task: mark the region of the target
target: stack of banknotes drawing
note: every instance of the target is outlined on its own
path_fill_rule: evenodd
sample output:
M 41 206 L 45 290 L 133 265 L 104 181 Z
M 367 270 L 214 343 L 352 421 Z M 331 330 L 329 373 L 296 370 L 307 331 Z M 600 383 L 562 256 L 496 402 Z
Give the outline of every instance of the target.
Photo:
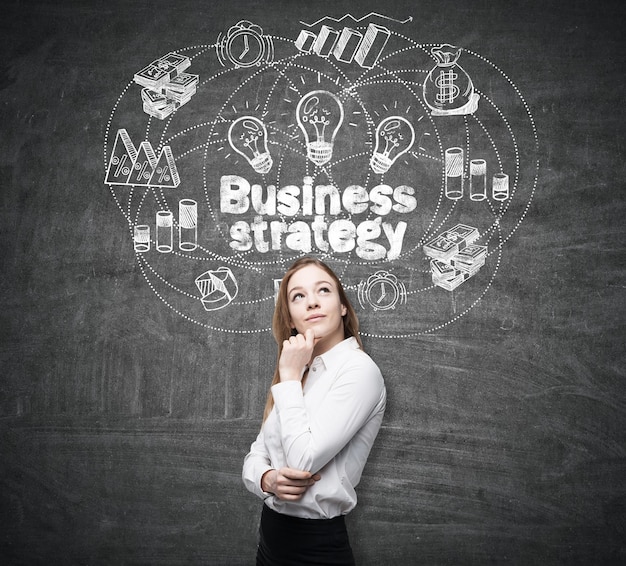
M 462 224 L 458 224 L 452 228 L 443 232 L 428 242 L 423 248 L 426 255 L 431 258 L 430 265 L 433 284 L 449 291 L 454 290 L 465 281 L 475 275 L 485 263 L 487 252 L 487 246 L 478 245 L 474 243 L 479 237 L 479 233 L 476 228 Z
M 144 111 L 151 116 L 163 120 L 173 113 L 176 109 L 188 102 L 196 92 L 199 76 L 183 72 L 192 64 L 188 57 L 172 52 L 154 61 L 134 75 L 134 82 L 144 87 L 141 92 Z

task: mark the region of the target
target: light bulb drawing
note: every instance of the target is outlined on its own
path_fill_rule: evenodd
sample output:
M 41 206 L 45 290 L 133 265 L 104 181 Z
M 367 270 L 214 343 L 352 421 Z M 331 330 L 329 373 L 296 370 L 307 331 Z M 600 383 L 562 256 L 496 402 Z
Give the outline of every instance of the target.
M 296 116 L 298 124 L 305 135 L 308 159 L 317 165 L 322 166 L 332 158 L 333 148 L 336 135 L 343 122 L 344 116 L 343 105 L 337 96 L 330 92 L 322 90 L 317 90 L 309 93 L 302 98 L 297 105 Z
M 402 117 L 398 116 L 391 116 L 381 121 L 376 130 L 376 145 L 370 160 L 370 167 L 377 174 L 382 174 L 386 173 L 399 157 L 409 151 L 415 140 L 415 135 L 413 127 L 409 121 Z
M 231 146 L 236 152 L 243 156 L 256 172 L 260 174 L 265 174 L 269 172 L 273 164 L 273 161 L 268 149 L 267 144 L 268 133 L 265 124 L 257 118 L 252 116 L 244 116 L 235 120 L 231 125 L 228 132 L 228 139 Z

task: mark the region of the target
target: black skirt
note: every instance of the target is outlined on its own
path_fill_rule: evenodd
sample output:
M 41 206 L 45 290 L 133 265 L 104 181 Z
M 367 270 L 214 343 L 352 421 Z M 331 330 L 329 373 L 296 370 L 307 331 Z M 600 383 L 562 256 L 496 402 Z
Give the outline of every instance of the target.
M 340 516 L 330 519 L 306 519 L 280 514 L 263 504 L 260 528 L 260 535 L 256 561 L 257 566 L 331 565 L 338 566 L 354 566 L 355 562 L 349 541 L 344 516 Z

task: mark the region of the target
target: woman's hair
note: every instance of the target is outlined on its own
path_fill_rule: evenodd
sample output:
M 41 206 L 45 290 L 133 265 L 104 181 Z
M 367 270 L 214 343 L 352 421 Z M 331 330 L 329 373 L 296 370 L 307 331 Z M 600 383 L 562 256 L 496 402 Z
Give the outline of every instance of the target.
M 305 256 L 295 261 L 284 274 L 280 284 L 273 317 L 272 326 L 273 335 L 278 346 L 277 362 L 271 386 L 280 382 L 280 378 L 278 370 L 278 361 L 281 355 L 284 341 L 289 339 L 292 334 L 291 320 L 288 305 L 288 284 L 294 273 L 306 266 L 314 265 L 324 270 L 331 278 L 335 284 L 338 292 L 340 303 L 346 307 L 346 313 L 343 317 L 344 333 L 344 338 L 355 337 L 361 349 L 362 343 L 359 334 L 359 323 L 356 313 L 347 296 L 339 279 L 330 267 L 323 262 L 313 257 Z M 270 389 L 267 397 L 263 419 L 265 421 L 272 409 L 274 404 L 273 396 Z

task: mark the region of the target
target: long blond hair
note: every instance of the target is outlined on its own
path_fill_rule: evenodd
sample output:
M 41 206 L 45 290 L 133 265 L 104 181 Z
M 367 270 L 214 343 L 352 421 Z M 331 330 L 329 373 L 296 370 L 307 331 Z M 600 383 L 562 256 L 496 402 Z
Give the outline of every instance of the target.
M 314 265 L 324 270 L 332 279 L 337 287 L 340 303 L 346 307 L 346 313 L 343 317 L 344 338 L 355 337 L 361 349 L 362 343 L 359 334 L 359 323 L 356 313 L 347 296 L 339 279 L 330 267 L 317 258 L 306 256 L 295 261 L 285 273 L 280 284 L 272 322 L 272 332 L 278 347 L 277 361 L 271 385 L 270 387 L 280 382 L 280 376 L 278 370 L 278 361 L 281 355 L 284 341 L 289 339 L 292 333 L 291 320 L 288 307 L 288 297 L 287 290 L 289 282 L 294 273 L 306 266 Z M 274 404 L 274 400 L 270 389 L 268 393 L 263 416 L 263 422 L 269 416 Z

